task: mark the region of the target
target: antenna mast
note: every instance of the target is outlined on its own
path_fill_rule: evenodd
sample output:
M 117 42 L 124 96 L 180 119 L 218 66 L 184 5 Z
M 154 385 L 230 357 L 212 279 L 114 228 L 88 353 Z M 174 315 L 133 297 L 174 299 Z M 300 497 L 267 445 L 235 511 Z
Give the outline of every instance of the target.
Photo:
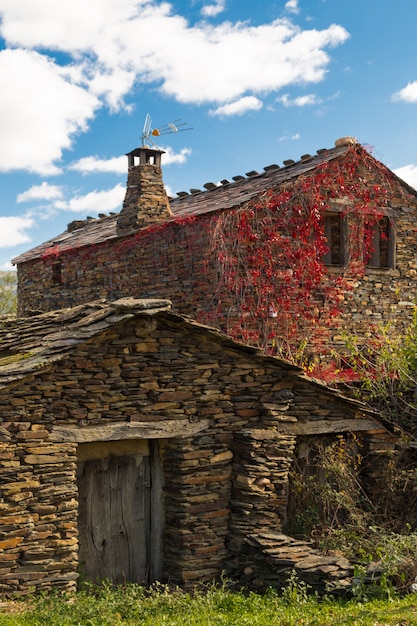
M 152 138 L 170 134 L 175 134 L 189 130 L 193 128 L 188 126 L 188 122 L 182 122 L 181 118 L 165 124 L 157 128 L 152 128 L 152 121 L 150 115 L 146 114 L 141 138 L 142 142 L 142 147 L 147 147 L 148 142 L 158 149 L 157 145 Z

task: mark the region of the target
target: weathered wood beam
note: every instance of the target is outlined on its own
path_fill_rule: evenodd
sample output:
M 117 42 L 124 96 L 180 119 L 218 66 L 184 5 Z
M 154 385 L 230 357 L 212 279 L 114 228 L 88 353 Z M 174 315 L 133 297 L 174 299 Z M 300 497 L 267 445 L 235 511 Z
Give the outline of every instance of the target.
M 49 440 L 59 442 L 67 442 L 82 443 L 104 441 L 111 441 L 133 439 L 161 439 L 177 437 L 185 437 L 192 436 L 206 429 L 209 425 L 209 420 L 205 419 L 195 423 L 191 423 L 186 420 L 167 420 L 148 422 L 133 422 L 111 423 L 102 425 L 81 427 L 75 426 L 54 426 L 49 436 Z
M 361 419 L 341 419 L 339 420 L 324 420 L 290 423 L 280 423 L 276 430 L 268 429 L 256 429 L 249 431 L 251 437 L 258 440 L 269 439 L 274 439 L 278 437 L 282 434 L 287 435 L 304 435 L 327 434 L 332 434 L 342 432 L 374 431 L 384 429 L 377 421 Z

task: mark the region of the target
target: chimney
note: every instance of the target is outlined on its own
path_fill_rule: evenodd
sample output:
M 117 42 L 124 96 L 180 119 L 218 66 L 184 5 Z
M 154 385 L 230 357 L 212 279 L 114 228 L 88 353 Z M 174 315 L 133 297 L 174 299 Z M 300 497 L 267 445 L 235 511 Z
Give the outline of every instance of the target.
M 172 214 L 162 178 L 161 157 L 164 151 L 143 146 L 128 153 L 128 172 L 127 187 L 122 209 L 119 214 L 117 222 L 117 235 L 124 235 L 141 229 L 172 216 Z

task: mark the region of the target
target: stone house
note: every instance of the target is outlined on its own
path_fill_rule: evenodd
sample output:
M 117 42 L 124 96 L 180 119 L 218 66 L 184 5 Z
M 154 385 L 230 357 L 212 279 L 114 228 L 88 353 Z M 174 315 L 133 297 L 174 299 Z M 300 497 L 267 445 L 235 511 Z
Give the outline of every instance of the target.
M 162 177 L 161 151 L 143 146 L 128 153 L 128 176 L 126 194 L 121 213 L 73 221 L 66 232 L 17 257 L 19 314 L 28 315 L 75 305 L 103 297 L 112 300 L 125 297 L 169 299 L 176 311 L 217 327 L 237 339 L 286 356 L 280 347 L 289 340 L 294 350 L 305 340 L 313 358 L 342 344 L 341 327 L 366 342 L 377 324 L 391 322 L 399 334 L 409 323 L 415 302 L 415 280 L 417 269 L 417 192 L 396 176 L 352 138 L 343 138 L 331 149 L 319 149 L 315 155 L 303 155 L 298 162 L 284 160 L 284 166 L 272 165 L 217 184 L 205 183 L 204 190 L 192 189 L 167 199 Z M 303 232 L 304 225 L 315 223 L 313 231 Z M 304 223 L 295 221 L 298 213 L 303 214 Z
M 237 581 L 259 586 L 277 583 L 294 567 L 317 587 L 333 580 L 344 584 L 351 573 L 345 560 L 336 556 L 320 557 L 307 545 L 283 536 L 289 501 L 289 476 L 298 447 L 315 437 L 356 434 L 365 462 L 360 476 L 364 489 L 384 489 L 383 467 L 396 440 L 366 407 L 303 375 L 302 370 L 278 358 L 264 355 L 259 349 L 235 342 L 227 335 L 173 312 L 168 300 L 136 300 L 126 298 L 111 302 L 103 300 L 0 323 L 0 592 L 8 594 L 52 588 L 73 589 L 80 575 L 88 579 L 107 578 L 117 582 L 162 580 L 187 585 L 218 578 L 224 570 Z

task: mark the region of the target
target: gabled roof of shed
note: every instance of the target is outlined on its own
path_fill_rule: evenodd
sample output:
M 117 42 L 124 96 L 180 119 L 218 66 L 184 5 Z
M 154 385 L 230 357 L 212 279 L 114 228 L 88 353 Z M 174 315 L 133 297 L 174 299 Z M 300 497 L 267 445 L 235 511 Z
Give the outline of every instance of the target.
M 113 303 L 104 300 L 80 305 L 72 308 L 57 310 L 29 317 L 7 317 L 0 319 L 0 389 L 46 368 L 51 364 L 62 359 L 73 351 L 77 346 L 102 333 L 114 325 L 141 313 L 149 315 L 170 309 L 171 301 L 158 299 L 140 300 L 123 299 Z
M 264 367 L 268 366 L 286 370 L 304 383 L 318 388 L 322 392 L 338 398 L 364 414 L 368 414 L 377 419 L 377 414 L 361 402 L 344 396 L 337 390 L 331 388 L 322 382 L 306 376 L 301 368 L 275 356 L 266 356 L 262 350 L 236 341 L 219 330 L 199 323 L 189 317 L 171 311 L 171 301 L 161 299 L 136 299 L 127 297 L 114 301 L 100 300 L 66 309 L 57 310 L 25 318 L 0 318 L 0 390 L 10 388 L 27 378 L 46 370 L 52 365 L 64 359 L 87 341 L 100 335 L 110 328 L 131 319 L 156 316 L 166 323 L 200 335 L 221 345 L 225 348 L 246 355 Z
M 169 198 L 174 220 L 179 217 L 190 217 L 227 209 L 241 205 L 271 188 L 275 188 L 312 171 L 321 165 L 344 156 L 352 144 L 349 137 L 336 140 L 336 147 L 329 149 L 319 149 L 314 156 L 307 154 L 302 156 L 299 161 L 286 160 L 283 167 L 274 164 L 264 167 L 262 172 L 252 171 L 243 176 L 235 176 L 230 180 L 223 179 L 220 184 L 206 183 L 204 190 L 192 189 L 188 192 L 179 192 L 176 198 Z M 67 231 L 20 255 L 13 260 L 14 265 L 73 249 L 99 244 L 118 237 L 117 230 L 118 213 L 74 222 Z M 393 174 L 408 192 L 417 196 L 417 191 Z M 361 145 L 357 144 L 358 149 L 366 150 Z

